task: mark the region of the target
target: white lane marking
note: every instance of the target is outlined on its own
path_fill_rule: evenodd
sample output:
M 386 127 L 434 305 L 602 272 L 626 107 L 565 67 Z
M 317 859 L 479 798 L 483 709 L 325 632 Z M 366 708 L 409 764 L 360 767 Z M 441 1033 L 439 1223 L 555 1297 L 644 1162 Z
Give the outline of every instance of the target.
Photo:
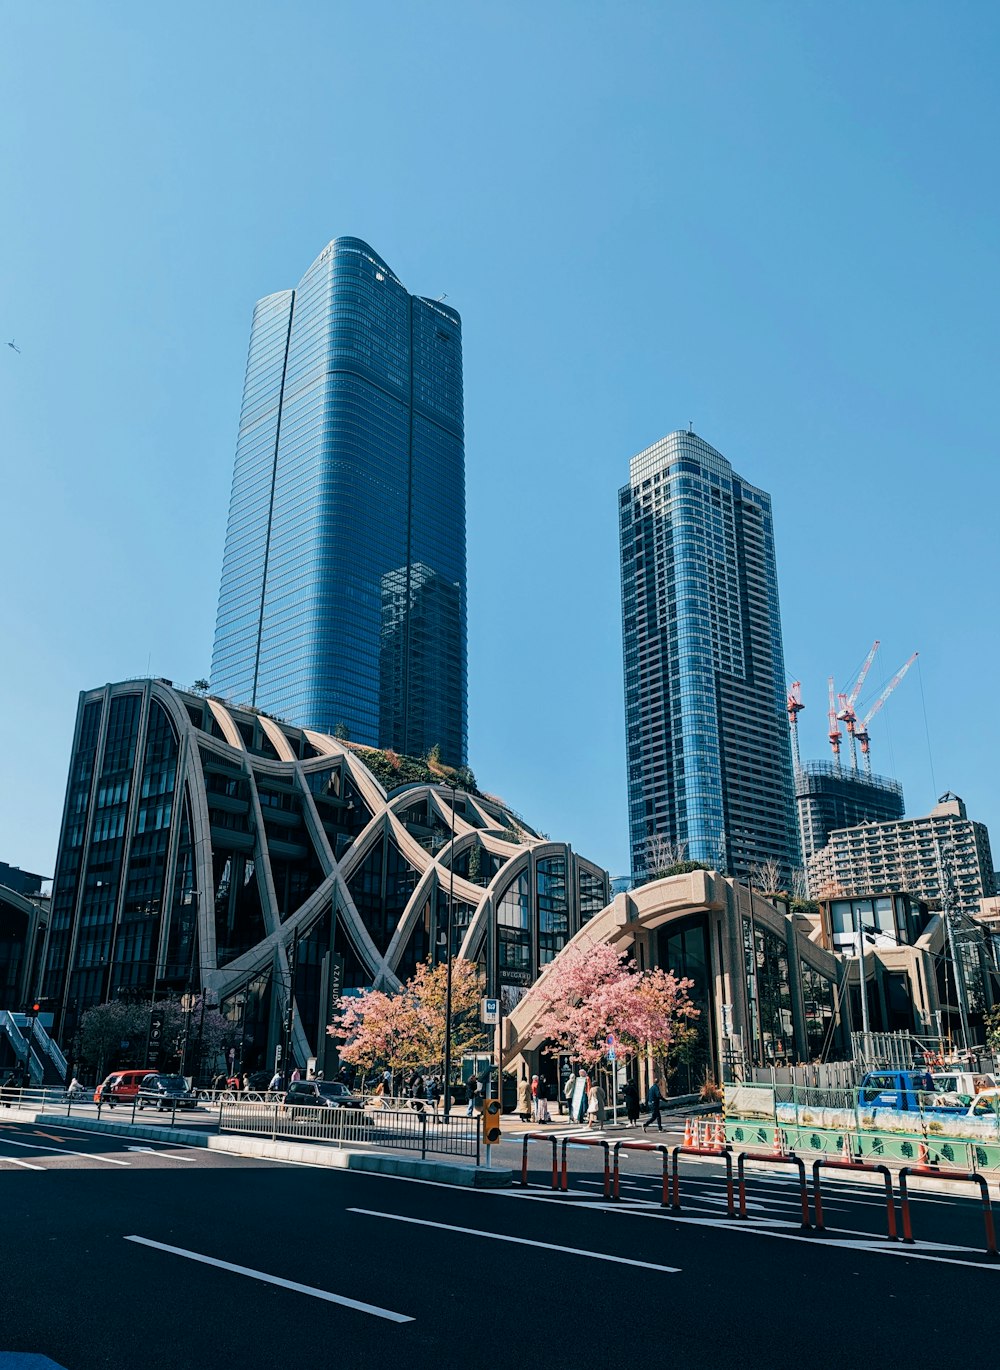
M 681 1273 L 680 1268 L 660 1265 L 624 1257 L 503 1234 L 360 1208 L 347 1208 L 347 1212 L 473 1236 L 573 1255 L 667 1273 Z
M 19 1142 L 5 1136 L 0 1136 L 0 1143 L 7 1145 L 12 1145 L 34 1150 L 38 1149 L 81 1157 L 90 1160 L 102 1161 L 111 1164 L 128 1167 L 131 1163 L 93 1153 L 85 1153 L 69 1149 L 46 1146 L 40 1143 L 31 1143 Z
M 303 1294 L 397 1323 L 407 1323 L 415 1320 L 410 1316 L 303 1284 L 171 1245 L 161 1243 L 136 1235 L 129 1235 L 125 1240 L 258 1280 L 262 1282 Z
M 40 1166 L 36 1165 L 11 1157 L 0 1155 L 0 1160 L 13 1164 L 17 1166 L 31 1170 L 44 1172 L 45 1168 Z
M 253 1161 L 256 1166 L 272 1164 L 282 1164 L 327 1170 L 331 1168 L 319 1163 L 299 1161 L 282 1158 L 249 1156 L 238 1152 L 232 1152 L 222 1149 L 211 1149 L 192 1144 L 177 1142 L 161 1142 L 157 1139 L 143 1139 L 155 1141 L 155 1145 L 165 1148 L 194 1150 L 208 1157 L 226 1156 L 239 1161 Z M 129 1140 L 135 1134 L 122 1134 L 78 1128 L 60 1124 L 60 1131 L 72 1131 L 92 1137 L 97 1136 L 112 1137 L 118 1139 Z M 389 1178 L 401 1178 L 396 1175 Z M 196 1160 L 199 1158 L 183 1158 Z M 453 1186 L 443 1186 L 449 1188 Z
M 162 1156 L 168 1159 L 192 1163 L 196 1163 L 196 1158 L 192 1158 L 181 1156 L 175 1156 L 166 1150 L 162 1150 L 158 1151 L 151 1147 L 130 1145 L 125 1148 L 127 1151 L 158 1156 Z
M 684 1218 L 669 1214 L 662 1214 L 671 1221 L 690 1225 L 715 1227 L 721 1230 L 751 1232 L 756 1235 L 808 1243 L 815 1248 L 838 1247 L 877 1254 L 904 1257 L 942 1263 L 961 1265 L 971 1268 L 1000 1272 L 1000 1263 L 989 1263 L 981 1261 L 965 1261 L 935 1254 L 939 1251 L 966 1251 L 970 1254 L 979 1254 L 975 1249 L 952 1245 L 923 1242 L 911 1246 L 876 1238 L 858 1242 L 841 1240 L 827 1236 L 818 1239 L 812 1235 L 787 1231 L 780 1231 L 766 1225 L 770 1220 L 760 1220 L 756 1223 L 743 1221 L 736 1222 L 709 1218 Z M 642 1217 L 660 1216 L 630 1208 L 615 1208 L 595 1203 L 591 1207 L 607 1212 L 615 1212 Z

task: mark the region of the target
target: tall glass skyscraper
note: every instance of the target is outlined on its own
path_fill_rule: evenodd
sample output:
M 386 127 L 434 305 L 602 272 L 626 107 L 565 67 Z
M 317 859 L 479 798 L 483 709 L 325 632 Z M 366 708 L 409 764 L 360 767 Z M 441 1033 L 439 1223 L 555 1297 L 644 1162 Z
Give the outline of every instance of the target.
M 360 239 L 337 238 L 324 248 L 296 288 L 262 298 L 254 310 L 226 539 L 212 667 L 212 689 L 235 703 L 251 704 L 299 726 L 338 733 L 360 743 L 422 756 L 437 744 L 444 762 L 458 766 L 466 762 L 466 580 L 461 317 L 442 303 L 410 295 L 384 261 Z
M 770 497 L 735 474 L 728 460 L 692 432 L 673 432 L 630 460 L 630 480 L 619 495 L 630 836 L 633 879 L 641 879 L 662 863 L 664 846 L 677 858 L 695 860 L 737 876 L 747 876 L 754 864 L 776 858 L 785 879 L 799 860 L 790 742 L 784 708 L 785 682 Z

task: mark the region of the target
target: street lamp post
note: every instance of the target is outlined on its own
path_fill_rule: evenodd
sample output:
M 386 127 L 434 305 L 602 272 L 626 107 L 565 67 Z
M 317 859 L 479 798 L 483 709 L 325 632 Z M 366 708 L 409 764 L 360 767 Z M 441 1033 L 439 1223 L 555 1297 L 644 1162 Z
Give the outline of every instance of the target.
M 456 813 L 455 809 L 457 786 L 453 779 L 448 782 L 452 796 L 451 814 L 452 830 L 450 859 L 448 907 L 446 923 L 446 984 L 445 1007 L 444 1094 L 444 1118 L 446 1123 L 450 1118 L 452 1097 L 451 1092 L 451 1055 L 452 993 L 454 873 L 456 830 Z
M 862 1064 L 865 1069 L 869 1068 L 870 1048 L 870 1028 L 866 976 L 864 932 L 860 917 L 860 911 L 852 902 L 852 919 L 856 924 L 858 943 L 859 972 L 862 1016 Z

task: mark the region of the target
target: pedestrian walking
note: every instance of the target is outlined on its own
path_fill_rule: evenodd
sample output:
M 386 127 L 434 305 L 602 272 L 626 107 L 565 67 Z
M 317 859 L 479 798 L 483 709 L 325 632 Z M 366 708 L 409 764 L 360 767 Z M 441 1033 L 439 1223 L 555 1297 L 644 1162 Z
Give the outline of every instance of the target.
M 552 1121 L 548 1105 L 549 1090 L 547 1081 L 544 1075 L 539 1075 L 537 1082 L 536 1098 L 537 1108 L 537 1121 L 541 1124 L 547 1124 Z
M 644 1132 L 655 1122 L 659 1131 L 663 1131 L 661 1111 L 662 1101 L 662 1094 L 657 1080 L 654 1078 L 649 1087 L 647 1094 L 647 1102 L 650 1112 L 650 1116 L 643 1125 Z
M 572 1115 L 572 1102 L 575 1089 L 576 1075 L 570 1070 L 564 1081 L 561 1093 L 560 1108 L 560 1114 L 564 1111 L 563 1105 L 565 1104 L 565 1110 L 568 1114 Z
M 531 1102 L 531 1113 L 533 1121 L 539 1122 L 538 1075 L 532 1075 L 530 1084 Z
M 437 1076 L 433 1076 L 427 1088 L 427 1093 L 432 1107 L 435 1120 L 437 1119 L 439 1108 L 443 1095 L 443 1091 L 440 1080 Z
M 467 1112 L 466 1116 L 473 1116 L 476 1111 L 480 1087 L 480 1081 L 474 1073 L 469 1079 L 467 1083 L 467 1093 L 468 1097 Z
M 518 1085 L 517 1102 L 517 1112 L 522 1122 L 526 1123 L 532 1118 L 533 1106 L 530 1081 L 525 1077 L 520 1080 Z
M 594 1083 L 590 1088 L 587 1099 L 587 1120 L 590 1128 L 604 1129 L 606 1114 L 606 1102 L 604 1090 L 600 1084 Z
M 638 1089 L 635 1083 L 629 1079 L 622 1088 L 623 1099 L 625 1104 L 629 1127 L 634 1127 L 638 1122 L 640 1111 L 640 1101 Z
M 276 1070 L 268 1086 L 269 1092 L 279 1092 L 283 1090 L 284 1086 L 284 1079 L 280 1070 Z
M 292 1083 L 301 1081 L 301 1073 L 299 1068 L 296 1065 L 291 1074 L 290 1079 Z

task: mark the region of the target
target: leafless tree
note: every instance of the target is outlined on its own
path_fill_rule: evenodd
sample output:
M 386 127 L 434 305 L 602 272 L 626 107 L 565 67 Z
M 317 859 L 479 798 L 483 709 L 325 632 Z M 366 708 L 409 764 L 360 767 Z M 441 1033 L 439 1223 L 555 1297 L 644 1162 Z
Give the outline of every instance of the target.
M 752 886 L 766 896 L 772 896 L 782 891 L 782 873 L 780 863 L 773 857 L 765 861 L 756 863 L 750 868 L 750 878 Z
M 653 834 L 646 839 L 645 857 L 647 878 L 651 880 L 662 878 L 670 869 L 686 860 L 687 846 L 686 841 L 672 840 L 661 834 Z
M 794 899 L 804 901 L 809 899 L 809 892 L 807 875 L 804 867 L 798 866 L 791 871 L 791 894 Z

